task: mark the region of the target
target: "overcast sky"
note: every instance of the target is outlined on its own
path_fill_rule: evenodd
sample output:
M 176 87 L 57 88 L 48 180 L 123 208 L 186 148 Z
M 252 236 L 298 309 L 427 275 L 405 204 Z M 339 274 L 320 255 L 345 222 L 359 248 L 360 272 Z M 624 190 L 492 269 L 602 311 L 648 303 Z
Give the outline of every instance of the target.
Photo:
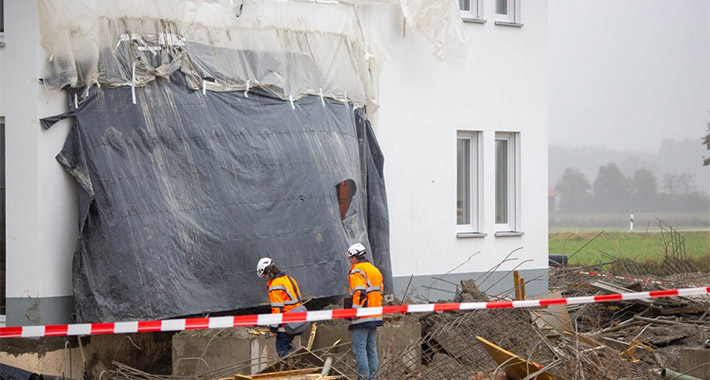
M 664 139 L 700 138 L 705 132 L 710 110 L 710 0 L 549 0 L 550 102 L 550 144 L 570 146 L 602 146 L 614 149 L 640 151 L 655 151 Z

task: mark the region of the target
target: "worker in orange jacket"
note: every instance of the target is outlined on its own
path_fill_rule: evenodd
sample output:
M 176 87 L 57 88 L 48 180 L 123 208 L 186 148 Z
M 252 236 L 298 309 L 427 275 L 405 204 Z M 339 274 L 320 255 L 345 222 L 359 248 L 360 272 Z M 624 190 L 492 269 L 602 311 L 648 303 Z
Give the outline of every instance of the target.
M 285 313 L 289 312 L 302 306 L 298 285 L 296 281 L 285 273 L 281 271 L 271 258 L 265 257 L 260 259 L 257 265 L 257 272 L 258 276 L 267 279 L 267 288 L 271 306 L 272 314 Z M 292 344 L 293 339 L 303 332 L 293 333 L 288 331 L 284 324 L 270 325 L 270 330 L 269 337 L 276 337 L 275 345 L 278 356 L 281 357 L 285 356 L 294 348 Z
M 380 271 L 366 259 L 366 247 L 359 243 L 355 243 L 349 248 L 347 254 L 351 264 L 349 275 L 349 293 L 352 298 L 352 308 L 382 307 L 383 278 Z M 352 332 L 352 345 L 356 360 L 358 375 L 358 379 L 375 379 L 378 368 L 378 356 L 376 344 L 376 328 L 383 325 L 382 314 L 361 316 L 354 319 L 349 327 Z

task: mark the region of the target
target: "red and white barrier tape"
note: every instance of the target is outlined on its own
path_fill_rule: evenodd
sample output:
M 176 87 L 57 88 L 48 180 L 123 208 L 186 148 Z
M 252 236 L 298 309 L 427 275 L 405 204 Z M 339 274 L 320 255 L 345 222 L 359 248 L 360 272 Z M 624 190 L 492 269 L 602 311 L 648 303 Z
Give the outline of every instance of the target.
M 452 303 L 423 304 L 315 311 L 285 313 L 287 314 L 268 314 L 163 320 L 59 325 L 0 327 L 0 338 L 65 336 L 153 332 L 236 327 L 241 326 L 265 326 L 284 323 L 306 321 L 322 321 L 385 314 L 410 313 L 487 309 L 514 308 L 531 308 L 559 304 L 573 305 L 617 301 L 637 300 L 667 297 L 705 295 L 710 293 L 710 286 L 669 290 L 589 296 L 534 300 Z

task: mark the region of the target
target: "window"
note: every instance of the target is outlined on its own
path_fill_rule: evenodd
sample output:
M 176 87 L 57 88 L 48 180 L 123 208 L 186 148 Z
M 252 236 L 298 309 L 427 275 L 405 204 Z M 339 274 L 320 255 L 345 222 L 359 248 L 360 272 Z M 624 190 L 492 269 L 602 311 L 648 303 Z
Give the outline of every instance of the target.
M 474 232 L 479 231 L 479 182 L 479 163 L 478 132 L 459 132 L 457 136 L 457 201 L 456 206 L 457 232 Z
M 516 231 L 518 227 L 517 223 L 519 207 L 519 175 L 520 169 L 519 158 L 518 133 L 496 133 L 495 144 L 495 219 L 496 231 L 502 231 L 509 232 Z
M 520 17 L 520 6 L 521 8 L 520 0 L 495 0 L 495 10 L 496 20 L 505 23 L 510 23 L 519 24 L 521 21 Z M 498 21 L 497 24 L 501 24 Z
M 458 0 L 461 17 L 465 20 L 483 20 L 483 0 Z

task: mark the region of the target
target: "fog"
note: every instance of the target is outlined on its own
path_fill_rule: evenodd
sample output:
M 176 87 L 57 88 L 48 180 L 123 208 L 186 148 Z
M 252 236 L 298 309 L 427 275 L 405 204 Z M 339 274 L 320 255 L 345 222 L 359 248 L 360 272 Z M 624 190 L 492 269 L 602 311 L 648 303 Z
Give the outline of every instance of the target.
M 631 212 L 641 217 L 644 226 L 661 219 L 676 226 L 707 228 L 710 224 L 710 168 L 701 164 L 710 153 L 701 142 L 710 121 L 710 0 L 549 0 L 549 179 L 554 196 L 550 204 L 550 226 L 595 224 L 599 226 L 623 226 Z
M 592 146 L 618 150 L 656 152 L 665 139 L 697 139 L 699 144 L 710 120 L 710 0 L 549 0 L 550 107 L 549 118 L 550 144 L 562 146 Z

